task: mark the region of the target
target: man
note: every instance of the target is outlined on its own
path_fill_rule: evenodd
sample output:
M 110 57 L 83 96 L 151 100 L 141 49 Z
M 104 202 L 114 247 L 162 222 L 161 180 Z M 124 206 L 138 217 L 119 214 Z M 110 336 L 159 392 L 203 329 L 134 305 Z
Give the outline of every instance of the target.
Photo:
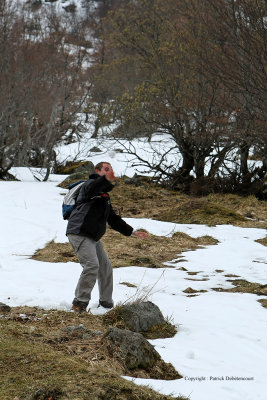
M 98 278 L 99 296 L 99 306 L 109 309 L 114 306 L 112 297 L 113 287 L 113 272 L 111 263 L 102 246 L 100 240 L 106 230 L 106 224 L 109 223 L 110 227 L 126 236 L 133 235 L 140 238 L 148 236 L 143 232 L 137 231 L 133 233 L 133 228 L 124 221 L 120 216 L 116 215 L 112 208 L 108 192 L 112 190 L 114 186 L 112 183 L 116 180 L 112 166 L 107 162 L 100 162 L 95 167 L 95 173 L 91 174 L 88 180 L 81 187 L 76 203 L 76 207 L 72 212 L 68 222 L 66 235 L 76 254 L 83 269 L 78 282 L 75 292 L 75 297 L 72 304 L 72 309 L 79 313 L 85 311 L 91 298 L 91 292 Z

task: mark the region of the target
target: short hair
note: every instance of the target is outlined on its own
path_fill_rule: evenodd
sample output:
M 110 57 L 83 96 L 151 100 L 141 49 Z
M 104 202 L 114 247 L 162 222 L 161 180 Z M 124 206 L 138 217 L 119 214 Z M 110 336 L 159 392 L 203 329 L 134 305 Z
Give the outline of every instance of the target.
M 106 161 L 101 161 L 103 162 L 99 162 L 99 163 L 95 165 L 95 170 L 101 171 L 100 170 L 102 169 L 103 165 L 103 164 L 107 164 L 112 165 L 110 163 Z

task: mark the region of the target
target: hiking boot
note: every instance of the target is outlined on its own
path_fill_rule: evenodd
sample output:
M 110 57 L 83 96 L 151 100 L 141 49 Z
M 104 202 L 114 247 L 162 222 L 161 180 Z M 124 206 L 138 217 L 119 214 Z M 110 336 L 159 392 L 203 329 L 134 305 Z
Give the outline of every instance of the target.
M 113 302 L 99 301 L 99 303 L 98 307 L 102 306 L 103 307 L 109 309 L 113 308 L 114 307 L 114 303 Z
M 74 310 L 74 312 L 79 313 L 79 314 L 83 312 L 86 312 L 86 309 L 88 305 L 88 303 L 86 302 L 79 301 L 79 300 L 75 298 L 72 303 L 72 310 Z

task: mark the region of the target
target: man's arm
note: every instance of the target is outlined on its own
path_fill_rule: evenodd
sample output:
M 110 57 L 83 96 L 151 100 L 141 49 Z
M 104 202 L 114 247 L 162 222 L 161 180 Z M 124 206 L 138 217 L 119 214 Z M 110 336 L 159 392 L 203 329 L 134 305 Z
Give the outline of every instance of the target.
M 131 235 L 133 232 L 133 228 L 124 221 L 120 216 L 116 214 L 111 205 L 111 207 L 108 219 L 107 221 L 111 228 L 117 231 L 126 236 L 131 236 Z
M 113 187 L 113 186 L 110 181 L 109 181 L 104 177 L 106 176 L 99 176 L 99 178 L 93 179 L 86 182 L 83 186 L 83 193 L 87 198 L 90 197 L 90 198 L 98 195 L 104 192 L 109 192 Z
M 134 236 L 140 239 L 144 239 L 148 237 L 150 235 L 146 232 L 142 231 L 134 231 L 132 227 L 125 222 L 119 215 L 117 215 L 111 207 L 110 214 L 108 219 L 108 223 L 111 227 L 113 229 L 121 233 L 126 236 Z

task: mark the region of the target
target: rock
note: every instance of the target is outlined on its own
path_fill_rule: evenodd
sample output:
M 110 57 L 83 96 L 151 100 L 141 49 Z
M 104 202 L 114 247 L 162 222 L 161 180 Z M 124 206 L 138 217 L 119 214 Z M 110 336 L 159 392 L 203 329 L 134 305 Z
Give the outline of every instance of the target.
M 11 307 L 1 302 L 0 303 L 0 312 L 9 312 L 11 311 Z
M 102 331 L 94 330 L 93 332 L 92 330 L 92 335 L 100 336 L 104 334 L 103 333 Z
M 15 176 L 8 172 L 6 172 L 2 178 L 0 180 L 3 181 L 21 181 L 15 177 Z
M 78 165 L 73 165 L 73 166 L 66 169 L 66 170 L 69 169 L 70 175 L 62 182 L 57 186 L 64 188 L 68 188 L 70 184 L 71 184 L 80 180 L 88 180 L 90 175 L 94 172 L 94 164 L 90 161 L 86 162 L 78 163 Z
M 94 172 L 94 164 L 90 161 L 82 163 L 80 166 L 79 166 L 73 170 L 74 173 L 81 172 L 87 172 L 89 175 Z
M 147 301 L 149 302 L 144 302 L 121 306 L 120 315 L 128 329 L 129 329 L 135 332 L 144 332 L 149 331 L 152 327 L 160 324 L 164 324 L 165 322 L 164 318 L 159 308 L 154 303 Z
M 95 146 L 91 148 L 90 151 L 93 152 L 101 152 L 103 151 L 99 148 Z
M 49 389 L 45 388 L 41 388 L 35 392 L 31 399 L 34 400 L 56 400 L 62 397 L 63 393 L 60 389 L 55 388 Z
M 62 328 L 62 331 L 65 332 L 68 336 L 76 338 L 88 339 L 90 335 L 90 330 L 83 325 L 82 324 L 78 326 L 70 326 Z
M 90 161 L 67 161 L 64 165 L 56 164 L 54 167 L 53 172 L 56 174 L 64 174 L 69 175 L 73 174 L 77 172 L 85 172 L 89 174 L 90 174 L 95 171 L 94 170 L 94 164 Z
M 67 5 L 69 6 L 63 7 L 63 8 L 66 12 L 73 13 L 76 11 L 77 6 L 73 3 L 71 4 Z
M 42 4 L 42 0 L 32 0 L 31 5 L 33 7 L 40 7 Z
M 133 185 L 138 186 L 144 186 L 145 188 L 145 184 L 149 184 L 153 183 L 153 179 L 151 177 L 143 175 L 139 175 L 135 174 L 134 176 L 130 178 L 126 177 L 125 180 L 125 184 Z
M 89 179 L 89 177 L 90 173 L 86 171 L 82 172 L 77 172 L 70 175 L 63 181 L 57 186 L 64 188 L 69 188 L 69 185 L 80 180 L 85 180 L 85 181 Z
M 141 334 L 133 332 L 129 330 L 125 330 L 121 329 L 114 327 L 116 328 L 110 328 L 105 336 L 114 346 L 119 349 L 124 360 L 125 364 L 128 369 L 140 368 L 144 369 L 148 369 L 154 366 L 155 362 L 160 359 L 160 355 L 158 353 L 154 348 Z

